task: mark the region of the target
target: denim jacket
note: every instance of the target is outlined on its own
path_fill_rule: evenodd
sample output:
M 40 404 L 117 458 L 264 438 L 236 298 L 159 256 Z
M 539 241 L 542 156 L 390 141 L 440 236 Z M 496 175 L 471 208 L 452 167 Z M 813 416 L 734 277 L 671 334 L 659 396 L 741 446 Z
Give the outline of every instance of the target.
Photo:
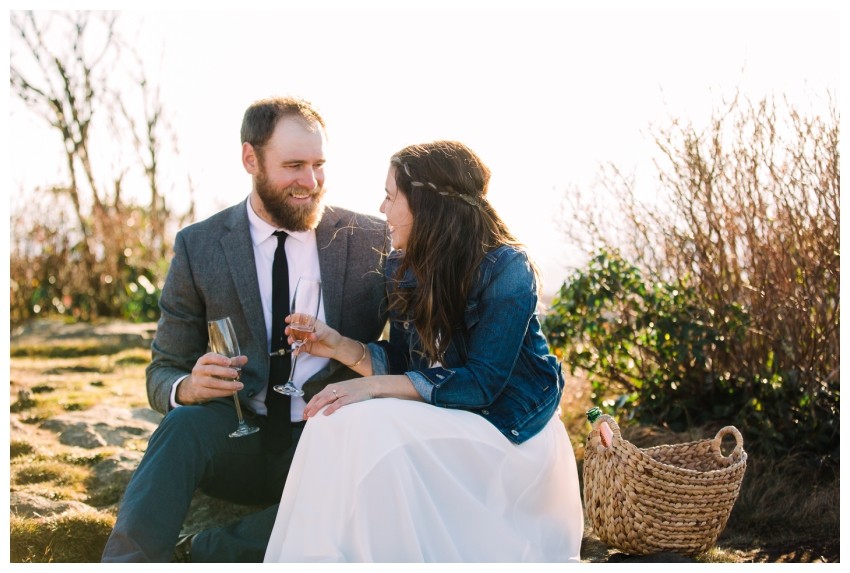
M 467 410 L 487 419 L 512 442 L 521 443 L 538 433 L 547 423 L 558 408 L 565 380 L 558 360 L 548 352 L 548 344 L 541 331 L 536 309 L 538 302 L 534 275 L 525 251 L 509 246 L 502 246 L 486 253 L 466 304 L 463 329 L 456 330 L 442 364 L 434 366 L 417 351 L 421 349 L 419 336 L 412 324 L 403 317 L 390 315 L 390 339 L 369 344 L 374 374 L 406 374 L 425 401 L 436 406 Z M 391 285 L 403 254 L 394 251 L 388 258 L 385 271 Z M 402 279 L 401 287 L 413 287 L 417 283 L 411 272 Z

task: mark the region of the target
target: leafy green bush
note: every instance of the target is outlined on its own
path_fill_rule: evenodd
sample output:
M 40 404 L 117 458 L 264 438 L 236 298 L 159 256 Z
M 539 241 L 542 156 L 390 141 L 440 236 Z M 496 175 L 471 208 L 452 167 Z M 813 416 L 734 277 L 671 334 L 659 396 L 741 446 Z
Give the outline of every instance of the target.
M 795 446 L 819 454 L 830 454 L 838 446 L 838 419 L 813 415 L 813 405 L 838 400 L 838 393 L 825 392 L 813 395 L 798 383 L 795 370 L 780 370 L 770 354 L 764 357 L 758 372 L 747 371 L 743 362 L 736 360 L 752 332 L 751 317 L 742 305 L 732 302 L 711 309 L 701 305 L 695 289 L 684 278 L 673 282 L 646 279 L 637 267 L 628 263 L 618 253 L 601 250 L 583 270 L 576 271 L 561 287 L 542 326 L 553 348 L 575 374 L 577 370 L 587 374 L 592 386 L 592 399 L 610 412 L 644 423 L 660 423 L 677 432 L 693 426 L 731 424 L 741 429 L 748 441 L 748 448 L 772 455 L 783 453 Z
M 562 286 L 543 325 L 551 343 L 556 347 L 574 374 L 579 369 L 589 374 L 593 392 L 591 398 L 611 410 L 623 409 L 629 417 L 637 417 L 645 421 L 662 421 L 674 432 L 705 421 L 706 394 L 726 394 L 727 377 L 715 377 L 711 368 L 713 355 L 744 326 L 747 316 L 738 309 L 732 319 L 717 317 L 694 304 L 693 290 L 687 285 L 645 281 L 638 268 L 623 260 L 618 254 L 601 251 L 589 264 L 586 270 L 577 272 Z M 711 415 L 730 415 L 728 404 L 712 404 Z

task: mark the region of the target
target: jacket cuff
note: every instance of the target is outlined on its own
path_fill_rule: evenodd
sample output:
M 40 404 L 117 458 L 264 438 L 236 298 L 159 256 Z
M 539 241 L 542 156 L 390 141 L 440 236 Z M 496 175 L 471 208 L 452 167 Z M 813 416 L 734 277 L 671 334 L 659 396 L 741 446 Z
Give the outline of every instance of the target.
M 427 403 L 431 404 L 434 386 L 431 383 L 421 372 L 415 371 L 411 371 L 405 373 L 417 391 Z

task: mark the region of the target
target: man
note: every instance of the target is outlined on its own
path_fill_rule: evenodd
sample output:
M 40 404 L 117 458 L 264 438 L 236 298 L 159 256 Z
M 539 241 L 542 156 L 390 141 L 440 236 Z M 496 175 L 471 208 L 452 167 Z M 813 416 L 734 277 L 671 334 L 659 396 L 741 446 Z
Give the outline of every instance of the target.
M 243 165 L 252 178 L 252 189 L 248 199 L 176 234 L 173 258 L 160 300 L 161 316 L 152 349 L 153 359 L 147 370 L 147 390 L 151 406 L 166 415 L 150 439 L 146 453 L 126 488 L 114 528 L 103 554 L 103 562 L 166 562 L 182 552 L 182 561 L 262 561 L 278 506 L 274 505 L 233 524 L 186 538 L 174 549 L 196 487 L 216 497 L 247 504 L 277 504 L 304 424 L 301 418 L 305 402 L 328 383 L 358 376 L 339 362 L 303 355 L 298 358 L 295 381 L 306 393 L 304 397 L 286 397 L 271 391 L 271 386 L 285 382 L 290 369 L 290 354 L 274 351 L 286 345 L 284 330 L 289 298 L 300 276 L 321 277 L 323 296 L 319 318 L 359 341 L 376 340 L 387 322 L 381 255 L 388 250 L 386 225 L 383 220 L 324 205 L 325 123 L 310 103 L 294 98 L 276 98 L 253 103 L 245 113 L 241 132 Z M 231 317 L 243 355 L 232 360 L 208 351 L 207 320 Z M 228 437 L 238 424 L 233 393 L 238 392 L 247 421 L 261 430 L 245 437 Z

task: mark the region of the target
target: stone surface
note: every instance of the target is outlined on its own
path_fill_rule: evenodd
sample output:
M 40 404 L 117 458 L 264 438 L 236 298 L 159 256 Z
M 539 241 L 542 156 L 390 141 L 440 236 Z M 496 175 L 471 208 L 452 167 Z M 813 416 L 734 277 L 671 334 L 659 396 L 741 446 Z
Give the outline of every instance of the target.
M 93 341 L 103 344 L 111 344 L 120 345 L 128 348 L 137 347 L 149 347 L 156 329 L 156 323 L 133 323 L 122 321 L 110 321 L 96 324 L 82 323 L 69 324 L 59 320 L 49 319 L 31 321 L 12 330 L 11 335 L 11 348 L 31 346 L 43 346 L 56 345 L 71 342 L 78 344 Z
M 96 406 L 84 411 L 66 413 L 43 422 L 40 427 L 58 434 L 60 444 L 90 449 L 108 446 L 125 446 L 129 441 L 142 439 L 146 441 L 161 419 L 162 415 L 150 409 L 138 409 L 132 410 L 111 406 Z
M 10 511 L 12 515 L 23 517 L 35 517 L 35 518 L 55 516 L 72 510 L 80 512 L 91 511 L 96 511 L 92 507 L 84 503 L 76 501 L 70 501 L 52 500 L 42 496 L 24 492 L 17 492 L 13 491 L 10 495 Z

